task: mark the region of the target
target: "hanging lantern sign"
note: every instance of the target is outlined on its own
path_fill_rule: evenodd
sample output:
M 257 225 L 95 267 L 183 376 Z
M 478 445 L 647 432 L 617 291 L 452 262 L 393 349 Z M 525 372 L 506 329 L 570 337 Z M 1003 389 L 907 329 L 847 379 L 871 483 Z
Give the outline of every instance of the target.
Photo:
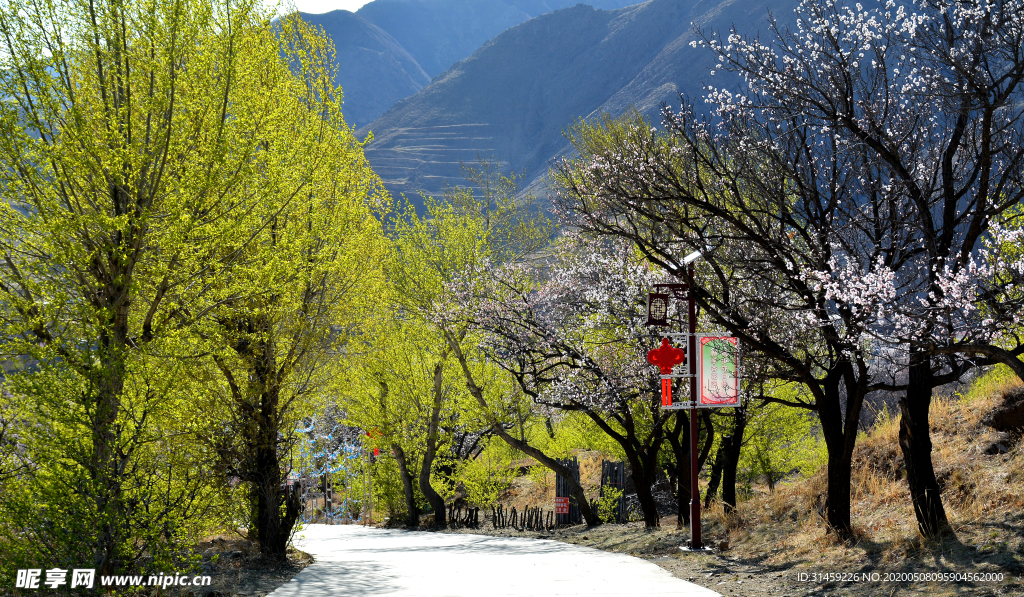
M 649 293 L 648 304 L 648 318 L 646 325 L 664 326 L 668 325 L 667 319 L 669 302 L 669 295 L 662 293 Z
M 700 379 L 699 406 L 714 407 L 739 407 L 738 373 L 739 357 L 739 345 L 738 338 L 725 336 L 713 336 L 707 335 L 699 338 L 699 360 Z
M 671 375 L 675 365 L 681 364 L 685 362 L 686 353 L 681 349 L 671 346 L 668 338 L 663 338 L 660 347 L 652 350 L 647 353 L 647 361 L 652 365 L 659 367 L 662 376 Z M 662 406 L 671 406 L 672 402 L 671 391 L 671 385 L 672 379 L 669 377 L 663 377 L 661 381 L 662 385 Z

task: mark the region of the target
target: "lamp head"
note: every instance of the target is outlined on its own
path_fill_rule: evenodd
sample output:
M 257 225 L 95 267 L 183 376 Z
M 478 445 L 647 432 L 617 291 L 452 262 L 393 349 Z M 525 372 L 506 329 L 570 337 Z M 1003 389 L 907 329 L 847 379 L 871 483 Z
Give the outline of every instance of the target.
M 693 262 L 698 258 L 702 257 L 702 251 L 695 251 L 685 257 L 683 261 L 683 265 L 688 265 Z

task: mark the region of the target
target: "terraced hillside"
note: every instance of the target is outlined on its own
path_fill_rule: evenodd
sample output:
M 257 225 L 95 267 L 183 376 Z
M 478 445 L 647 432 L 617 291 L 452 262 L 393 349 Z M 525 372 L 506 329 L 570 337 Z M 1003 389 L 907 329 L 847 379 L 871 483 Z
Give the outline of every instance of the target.
M 374 150 L 378 145 L 376 137 L 367 153 L 374 169 L 396 197 L 401 193 L 407 193 L 410 199 L 418 198 L 417 189 L 432 189 L 431 193 L 438 197 L 445 184 L 461 184 L 460 160 L 472 159 L 475 149 L 485 154 L 489 152 L 493 134 L 491 125 L 484 123 L 457 124 L 453 123 L 420 128 L 412 127 L 399 129 L 390 136 L 391 150 L 378 152 Z
M 525 174 L 527 184 L 546 174 L 551 160 L 568 149 L 563 130 L 576 119 L 591 117 L 602 111 L 618 115 L 633 106 L 656 120 L 662 102 L 677 106 L 680 93 L 699 98 L 706 82 L 719 87 L 736 86 L 736 80 L 710 74 L 714 59 L 709 51 L 689 46 L 698 36 L 693 26 L 721 30 L 734 26 L 748 32 L 766 29 L 769 9 L 782 20 L 791 16 L 796 0 L 651 0 L 646 3 L 610 11 L 579 5 L 535 18 L 506 31 L 438 77 L 418 93 L 398 103 L 375 121 L 357 131 L 361 136 L 372 130 L 375 139 L 365 153 L 392 193 L 439 195 L 445 183 L 461 183 L 460 161 L 474 160 L 478 153 L 491 155 L 508 170 Z

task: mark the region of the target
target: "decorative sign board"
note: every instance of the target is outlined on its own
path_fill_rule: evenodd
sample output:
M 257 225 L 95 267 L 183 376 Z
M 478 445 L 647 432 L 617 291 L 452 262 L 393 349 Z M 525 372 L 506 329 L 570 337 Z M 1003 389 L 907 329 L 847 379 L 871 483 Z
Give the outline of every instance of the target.
M 706 335 L 699 338 L 699 370 L 700 376 L 699 407 L 734 407 L 739 406 L 738 378 L 739 350 L 738 338 L 726 336 L 714 336 Z
M 569 514 L 569 497 L 555 497 L 555 514 Z

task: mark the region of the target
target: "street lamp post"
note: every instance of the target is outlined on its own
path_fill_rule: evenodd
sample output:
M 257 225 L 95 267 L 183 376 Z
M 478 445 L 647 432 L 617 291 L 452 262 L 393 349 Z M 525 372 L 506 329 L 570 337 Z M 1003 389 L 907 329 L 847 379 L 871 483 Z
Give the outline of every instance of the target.
M 687 268 L 688 284 L 656 284 L 655 288 L 670 289 L 678 300 L 683 300 L 682 292 L 686 293 L 688 325 L 687 333 L 666 333 L 665 336 L 685 336 L 688 340 L 685 358 L 688 365 L 688 374 L 674 374 L 672 368 L 684 360 L 680 350 L 671 346 L 667 337 L 663 339 L 661 347 L 648 353 L 648 362 L 661 368 L 663 387 L 663 409 L 686 409 L 690 411 L 689 429 L 690 475 L 691 494 L 690 511 L 691 541 L 686 551 L 706 551 L 701 538 L 700 497 L 698 486 L 698 424 L 696 414 L 698 408 L 729 407 L 742 408 L 740 397 L 740 349 L 739 338 L 718 333 L 702 333 L 698 342 L 696 304 L 694 291 L 695 261 L 703 256 L 699 250 L 684 257 L 683 263 Z M 667 308 L 668 300 L 665 294 L 651 293 L 648 304 L 648 325 L 668 326 Z M 686 376 L 690 379 L 690 400 L 677 406 L 671 405 L 671 379 Z
M 697 460 L 698 440 L 698 424 L 696 414 L 698 398 L 696 322 L 696 307 L 692 287 L 695 269 L 694 262 L 702 256 L 701 252 L 695 251 L 682 260 L 688 269 L 688 277 L 691 284 L 686 285 L 678 284 L 666 285 L 674 291 L 679 291 L 685 288 L 688 313 L 688 326 L 686 359 L 688 366 L 688 375 L 690 382 L 689 414 L 690 436 L 690 484 L 691 488 L 690 517 L 691 538 L 689 550 L 694 551 L 703 549 L 700 520 L 700 498 L 698 484 L 698 464 Z M 667 346 L 668 340 L 664 339 L 662 348 L 649 352 L 647 361 L 662 367 L 662 375 L 668 374 L 667 379 L 663 377 L 663 404 L 666 396 L 664 381 L 671 383 L 671 367 L 682 358 L 672 359 L 668 352 L 678 350 Z M 648 303 L 648 325 L 667 325 L 667 310 L 668 294 L 651 293 Z M 656 355 L 662 351 L 667 354 Z M 672 404 L 666 404 L 670 409 Z
M 696 341 L 696 306 L 693 293 L 693 283 L 695 270 L 694 263 L 701 255 L 698 250 L 685 257 L 684 262 L 688 268 L 688 279 L 690 283 L 690 287 L 687 292 L 688 314 L 688 360 L 690 379 L 690 411 L 689 415 L 690 433 L 690 483 L 691 487 L 690 518 L 691 535 L 690 550 L 703 550 L 701 534 L 700 511 L 700 498 L 698 484 L 698 464 L 697 460 L 698 438 L 698 427 L 696 413 L 696 409 L 698 397 L 696 358 L 697 354 Z

